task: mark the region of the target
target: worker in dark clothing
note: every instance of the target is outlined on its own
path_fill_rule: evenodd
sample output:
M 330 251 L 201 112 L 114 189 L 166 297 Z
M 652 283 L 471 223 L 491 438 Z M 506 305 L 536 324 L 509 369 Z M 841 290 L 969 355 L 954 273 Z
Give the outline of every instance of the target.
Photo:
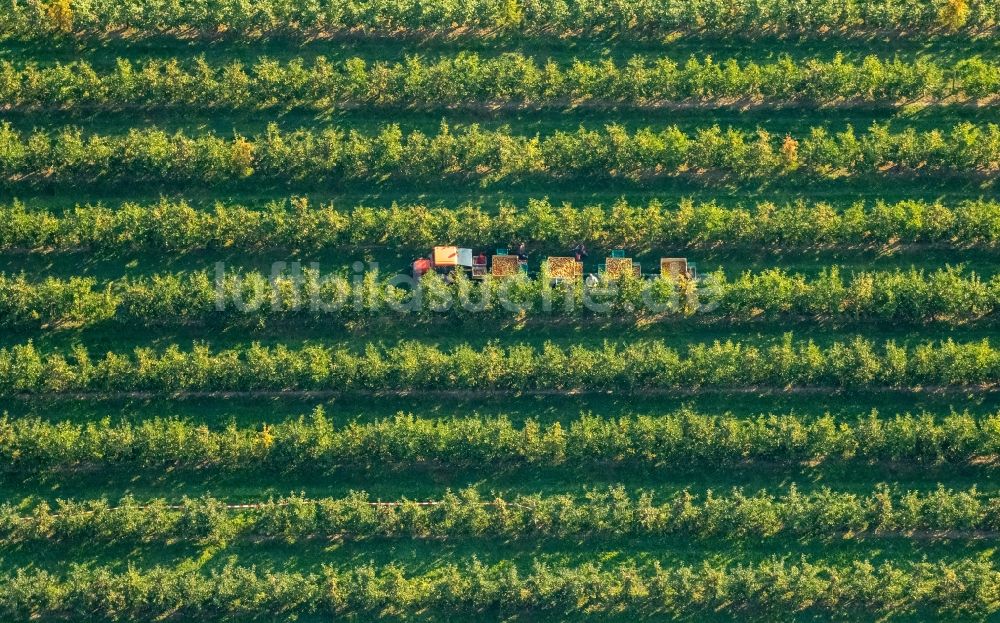
M 581 262 L 587 258 L 588 254 L 586 247 L 584 243 L 579 243 L 574 247 L 573 252 L 576 261 Z
M 526 246 L 524 242 L 522 242 L 517 246 L 516 255 L 520 261 L 526 262 L 528 258 L 526 250 Z

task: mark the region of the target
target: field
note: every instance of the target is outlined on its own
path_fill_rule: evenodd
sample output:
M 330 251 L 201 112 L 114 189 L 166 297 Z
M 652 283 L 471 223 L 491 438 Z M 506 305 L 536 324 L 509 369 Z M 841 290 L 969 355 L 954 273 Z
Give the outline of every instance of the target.
M 1000 44 L 1000 5 L 986 0 L 623 1 L 388 0 L 384 2 L 63 0 L 0 0 L 0 619 L 7 621 L 253 621 L 1000 620 Z M 460 270 L 409 278 L 413 261 L 447 245 L 490 254 L 525 243 L 524 272 L 476 281 Z M 660 275 L 660 258 L 687 258 L 692 274 Z M 571 259 L 550 276 L 547 257 L 572 257 L 585 244 L 581 277 Z

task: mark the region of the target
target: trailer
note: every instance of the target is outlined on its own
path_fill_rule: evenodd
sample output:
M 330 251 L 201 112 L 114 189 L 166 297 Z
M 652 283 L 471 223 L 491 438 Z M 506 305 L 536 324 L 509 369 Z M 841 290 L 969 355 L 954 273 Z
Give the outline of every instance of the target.
M 488 275 L 488 258 L 485 253 L 481 253 L 473 258 L 472 270 L 471 275 L 474 280 L 482 280 Z
M 445 275 L 460 270 L 473 279 L 481 280 L 489 276 L 496 278 L 505 278 L 527 272 L 527 262 L 517 255 L 508 253 L 507 248 L 498 248 L 493 256 L 488 256 L 484 251 L 475 256 L 472 249 L 454 246 L 434 246 L 429 257 L 419 258 L 412 263 L 412 275 L 418 278 L 430 271 Z M 644 277 L 641 264 L 626 256 L 624 250 L 616 249 L 598 268 L 597 274 L 606 281 L 615 281 L 627 274 L 639 279 Z M 582 280 L 584 276 L 584 263 L 575 257 L 563 256 L 550 256 L 544 259 L 548 275 L 554 282 L 563 281 Z M 659 274 L 661 278 L 698 280 L 695 264 L 682 257 L 662 257 L 660 261 Z M 656 273 L 650 273 L 647 278 L 656 278 Z
M 474 261 L 472 249 L 453 246 L 437 246 L 432 249 L 431 258 L 420 258 L 414 261 L 412 268 L 413 277 L 417 278 L 432 270 L 440 274 L 446 274 L 460 269 L 471 274 L 474 268 Z

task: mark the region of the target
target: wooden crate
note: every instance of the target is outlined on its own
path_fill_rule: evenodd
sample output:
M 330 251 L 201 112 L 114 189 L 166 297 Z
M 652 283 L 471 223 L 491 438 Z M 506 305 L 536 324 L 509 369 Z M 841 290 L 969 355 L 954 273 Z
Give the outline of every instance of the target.
M 582 263 L 576 261 L 575 257 L 548 257 L 548 271 L 551 278 L 556 279 L 565 279 L 569 280 L 578 278 L 582 276 Z
M 607 258 L 605 265 L 605 276 L 609 279 L 616 279 L 627 274 L 634 274 L 634 270 L 633 263 L 631 258 Z
M 515 275 L 520 272 L 520 265 L 517 255 L 494 255 L 492 261 L 491 274 L 495 277 L 507 277 Z
M 688 275 L 688 264 L 686 258 L 661 258 L 660 263 L 660 271 L 662 277 L 669 277 L 675 280 Z

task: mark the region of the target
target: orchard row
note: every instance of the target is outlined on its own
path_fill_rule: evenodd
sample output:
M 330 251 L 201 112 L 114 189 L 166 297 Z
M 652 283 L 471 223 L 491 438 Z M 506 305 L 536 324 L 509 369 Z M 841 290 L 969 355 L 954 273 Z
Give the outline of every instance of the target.
M 105 182 L 140 184 L 237 182 L 253 179 L 275 182 L 339 183 L 391 179 L 423 183 L 474 180 L 489 184 L 507 180 L 595 178 L 641 179 L 685 174 L 710 184 L 722 175 L 757 181 L 779 175 L 800 178 L 885 177 L 891 170 L 979 178 L 1000 172 L 1000 126 L 961 123 L 947 129 L 919 131 L 912 127 L 897 131 L 875 124 L 860 136 L 850 127 L 834 134 L 819 126 L 796 136 L 775 137 L 764 129 L 753 132 L 715 126 L 686 132 L 675 126 L 629 130 L 613 123 L 600 130 L 557 131 L 546 136 L 513 134 L 508 128 L 488 130 L 473 124 L 453 132 L 444 122 L 436 136 L 414 131 L 405 134 L 398 125 L 387 125 L 374 135 L 338 129 L 280 131 L 273 123 L 264 134 L 249 139 L 238 135 L 230 139 L 210 133 L 190 136 L 181 131 L 170 133 L 155 129 L 134 129 L 123 135 L 85 135 L 77 128 L 23 134 L 8 123 L 0 124 L 0 181 L 7 185 L 83 185 Z
M 812 341 L 794 340 L 789 332 L 781 342 L 765 346 L 731 341 L 689 344 L 681 351 L 660 341 L 642 341 L 619 345 L 609 342 L 600 347 L 517 344 L 506 347 L 491 343 L 478 350 L 465 344 L 448 349 L 408 340 L 389 347 L 370 343 L 356 350 L 311 344 L 294 348 L 256 344 L 246 348 L 215 351 L 200 343 L 185 351 L 174 344 L 158 352 L 149 348 L 136 348 L 133 353 L 109 352 L 96 359 L 80 344 L 65 352 L 42 352 L 30 342 L 0 350 L 0 395 L 61 393 L 318 391 L 322 392 L 436 390 L 486 391 L 647 390 L 681 390 L 691 388 L 800 387 L 907 388 L 922 386 L 993 386 L 1000 382 L 1000 350 L 987 340 L 900 345 L 890 340 L 881 347 L 861 337 L 820 347 Z
M 814 0 L 804 3 L 793 0 L 571 0 L 544 3 L 537 0 L 362 0 L 354 2 L 308 2 L 304 0 L 262 0 L 244 4 L 231 0 L 187 0 L 182 3 L 152 3 L 142 0 L 54 0 L 45 3 L 2 0 L 0 4 L 0 37 L 43 40 L 59 33 L 99 37 L 124 31 L 141 35 L 167 34 L 185 38 L 230 35 L 238 37 L 273 35 L 309 38 L 319 35 L 356 31 L 388 35 L 457 32 L 477 36 L 551 35 L 597 35 L 661 39 L 678 31 L 701 32 L 718 35 L 751 34 L 791 34 L 826 35 L 830 29 L 853 35 L 903 30 L 917 37 L 933 32 L 988 31 L 1000 24 L 1000 8 L 991 0 Z
M 153 417 L 136 422 L 101 420 L 86 423 L 52 422 L 30 417 L 0 417 L 0 456 L 8 468 L 31 474 L 77 467 L 130 470 L 173 468 L 236 471 L 261 469 L 326 474 L 357 468 L 413 468 L 429 464 L 447 468 L 546 467 L 661 466 L 706 468 L 754 462 L 784 465 L 839 463 L 860 467 L 872 463 L 966 465 L 991 470 L 1000 456 L 1000 413 L 977 418 L 965 413 L 882 416 L 876 412 L 843 417 L 776 414 L 751 417 L 703 414 L 687 408 L 654 416 L 606 417 L 584 415 L 566 425 L 526 420 L 518 426 L 506 417 L 429 419 L 400 414 L 390 419 L 339 423 L 319 406 L 309 415 L 257 428 L 242 428 L 233 423 L 211 429 L 205 422 Z
M 174 254 L 204 249 L 268 250 L 291 249 L 314 251 L 341 247 L 351 250 L 375 246 L 422 252 L 441 244 L 488 248 L 519 240 L 545 252 L 564 252 L 579 243 L 643 252 L 691 247 L 814 247 L 929 243 L 942 245 L 995 247 L 1000 241 L 1000 203 L 989 199 L 948 203 L 913 200 L 853 204 L 841 210 L 825 202 L 783 204 L 761 202 L 750 208 L 684 200 L 673 206 L 654 200 L 644 205 L 621 200 L 610 206 L 554 204 L 547 199 L 533 199 L 520 206 L 504 203 L 495 212 L 471 205 L 439 208 L 422 205 L 394 205 L 388 208 L 359 206 L 349 209 L 310 204 L 307 198 L 293 198 L 289 201 L 273 201 L 260 210 L 219 202 L 202 210 L 182 201 L 163 200 L 149 205 L 127 202 L 115 206 L 85 205 L 57 212 L 17 202 L 0 207 L 0 249 L 11 251 L 98 251 L 104 256 L 139 251 Z
M 0 505 L 0 543 L 47 542 L 105 542 L 152 543 L 192 541 L 204 544 L 224 544 L 237 539 L 278 539 L 291 543 L 312 539 L 433 538 L 541 539 L 683 536 L 696 539 L 835 538 L 853 534 L 903 536 L 917 531 L 967 539 L 1000 531 L 1000 496 L 982 496 L 974 487 L 960 492 L 938 487 L 936 491 L 894 493 L 885 484 L 866 494 L 839 492 L 826 487 L 802 493 L 793 485 L 781 496 L 762 491 L 748 494 L 736 488 L 729 494 L 679 492 L 660 500 L 647 491 L 632 495 L 621 486 L 588 491 L 581 496 L 526 494 L 485 498 L 474 488 L 445 493 L 440 500 L 384 502 L 360 491 L 343 498 L 311 499 L 295 495 L 254 504 L 230 504 L 210 496 L 183 499 L 176 505 L 161 499 L 140 502 L 129 496 L 113 506 L 106 500 L 76 501 L 60 500 L 54 508 L 44 501 L 24 510 L 9 504 Z
M 475 560 L 459 565 L 446 563 L 422 574 L 407 573 L 399 566 L 360 565 L 348 569 L 325 566 L 315 572 L 272 571 L 230 565 L 209 574 L 191 566 L 120 570 L 90 565 L 71 566 L 65 574 L 23 569 L 0 580 L 0 613 L 12 619 L 49 618 L 92 618 L 94 612 L 111 621 L 151 620 L 168 617 L 195 618 L 254 618 L 262 614 L 385 617 L 425 611 L 474 619 L 486 612 L 514 615 L 594 616 L 599 613 L 676 617 L 732 615 L 745 616 L 746 612 L 791 612 L 842 616 L 851 613 L 861 616 L 907 612 L 953 619 L 986 618 L 1000 610 L 1000 571 L 987 561 L 897 563 L 860 560 L 847 564 L 778 561 L 774 558 L 747 566 L 706 563 L 696 566 L 662 567 L 659 563 L 607 565 L 553 566 L 539 561 L 526 570 L 506 561 L 490 566 Z
M 148 326 L 199 323 L 215 325 L 295 318 L 314 321 L 351 322 L 373 321 L 411 323 L 445 319 L 494 322 L 578 318 L 613 318 L 626 321 L 679 319 L 693 317 L 741 322 L 768 319 L 919 322 L 964 323 L 995 318 L 1000 311 L 1000 274 L 984 281 L 976 273 L 950 268 L 932 271 L 856 272 L 845 278 L 837 267 L 822 270 L 814 279 L 775 268 L 730 278 L 722 271 L 711 273 L 699 283 L 683 277 L 659 276 L 659 266 L 653 267 L 655 278 L 642 280 L 628 276 L 587 285 L 582 280 L 553 283 L 544 261 L 539 275 L 470 281 L 462 272 L 449 279 L 430 272 L 418 279 L 405 274 L 379 278 L 377 273 L 324 273 L 316 268 L 298 266 L 273 274 L 227 270 L 222 263 L 214 269 L 98 282 L 91 277 L 29 281 L 24 274 L 12 278 L 0 273 L 0 326 L 15 327 L 77 328 L 114 321 Z
M 285 63 L 263 58 L 248 67 L 239 62 L 211 66 L 202 58 L 183 65 L 175 59 L 148 61 L 139 66 L 120 58 L 112 70 L 95 69 L 87 60 L 46 66 L 0 61 L 0 108 L 23 109 L 77 108 L 126 109 L 193 108 L 216 109 L 328 109 L 346 106 L 415 107 L 425 109 L 486 106 L 502 104 L 535 107 L 566 106 L 573 103 L 597 107 L 621 105 L 656 107 L 689 100 L 722 103 L 739 100 L 774 102 L 800 101 L 817 103 L 892 102 L 911 100 L 976 99 L 1000 94 L 1000 64 L 972 58 L 945 65 L 925 60 L 906 62 L 869 56 L 857 63 L 842 59 L 794 61 L 788 58 L 766 64 L 692 57 L 682 64 L 671 59 L 635 57 L 625 63 L 603 61 L 543 62 L 516 52 L 490 58 L 465 52 L 431 61 L 415 56 L 396 63 L 377 62 L 370 64 L 358 56 L 337 63 L 320 56 L 307 64 L 302 58 Z

